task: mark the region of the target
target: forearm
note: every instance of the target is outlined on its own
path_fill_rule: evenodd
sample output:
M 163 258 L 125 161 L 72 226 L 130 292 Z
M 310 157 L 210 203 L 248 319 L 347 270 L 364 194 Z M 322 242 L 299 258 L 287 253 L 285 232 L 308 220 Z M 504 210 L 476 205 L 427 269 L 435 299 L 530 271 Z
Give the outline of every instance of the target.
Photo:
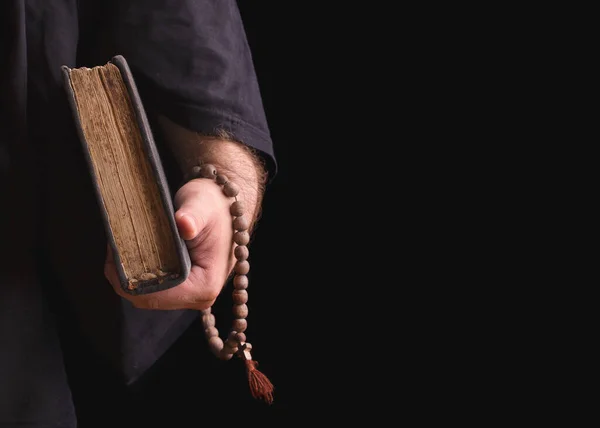
M 186 129 L 174 123 L 165 117 L 161 117 L 159 122 L 164 133 L 166 142 L 171 150 L 183 174 L 189 173 L 194 166 L 198 165 L 200 160 L 204 163 L 209 163 L 214 165 L 219 173 L 226 176 L 240 188 L 239 200 L 243 202 L 252 227 L 258 219 L 266 180 L 266 174 L 264 166 L 258 156 L 248 147 L 243 144 L 229 140 L 225 137 L 203 136 Z

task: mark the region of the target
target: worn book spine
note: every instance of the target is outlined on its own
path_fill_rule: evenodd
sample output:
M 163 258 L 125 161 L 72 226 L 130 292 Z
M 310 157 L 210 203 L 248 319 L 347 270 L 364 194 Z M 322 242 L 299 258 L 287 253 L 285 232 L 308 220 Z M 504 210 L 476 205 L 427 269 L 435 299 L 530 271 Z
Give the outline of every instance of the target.
M 188 277 L 191 267 L 190 257 L 186 244 L 180 236 L 175 221 L 173 199 L 148 119 L 131 71 L 125 58 L 118 54 L 109 61 L 118 68 L 128 93 L 138 126 L 142 137 L 143 147 L 157 183 L 165 212 L 167 216 L 171 234 L 174 238 L 179 262 L 179 274 L 138 282 L 136 287 L 132 288 L 123 268 L 116 242 L 109 223 L 108 213 L 104 204 L 102 195 L 80 120 L 76 99 L 70 76 L 71 68 L 66 66 L 62 67 L 64 85 L 68 100 L 74 119 L 78 135 L 83 147 L 83 151 L 92 180 L 103 220 L 108 242 L 112 249 L 121 287 L 126 293 L 134 295 L 146 294 L 168 289 L 176 286 L 183 282 Z

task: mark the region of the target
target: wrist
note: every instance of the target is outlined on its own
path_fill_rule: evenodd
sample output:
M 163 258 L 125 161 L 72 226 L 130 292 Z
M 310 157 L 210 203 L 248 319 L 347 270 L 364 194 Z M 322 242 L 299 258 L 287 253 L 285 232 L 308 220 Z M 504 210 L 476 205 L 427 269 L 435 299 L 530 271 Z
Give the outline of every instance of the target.
M 161 116 L 160 124 L 165 134 L 165 138 L 171 149 L 185 179 L 189 177 L 193 168 L 203 164 L 212 164 L 220 174 L 239 187 L 239 194 L 237 198 L 246 206 L 246 214 L 252 226 L 258 220 L 266 181 L 266 171 L 260 157 L 249 147 L 241 143 L 228 139 L 225 134 L 217 136 L 204 136 L 186 129 Z
M 186 168 L 184 173 L 188 172 L 196 165 L 210 164 L 214 166 L 220 175 L 224 176 L 230 182 L 239 188 L 237 199 L 243 202 L 250 220 L 255 221 L 258 215 L 264 189 L 264 173 L 261 169 L 262 167 L 258 162 L 249 148 L 240 143 L 213 137 L 203 137 L 199 143 L 196 158 L 186 160 L 183 166 Z
M 222 185 L 230 185 L 237 189 L 236 199 L 244 205 L 246 216 L 250 224 L 250 231 L 258 219 L 264 190 L 264 171 L 250 150 L 242 144 L 236 142 L 204 136 L 199 144 L 196 159 L 187 159 L 181 164 L 185 174 L 193 173 L 194 168 L 198 174 L 198 168 L 204 165 L 212 165 L 223 179 Z

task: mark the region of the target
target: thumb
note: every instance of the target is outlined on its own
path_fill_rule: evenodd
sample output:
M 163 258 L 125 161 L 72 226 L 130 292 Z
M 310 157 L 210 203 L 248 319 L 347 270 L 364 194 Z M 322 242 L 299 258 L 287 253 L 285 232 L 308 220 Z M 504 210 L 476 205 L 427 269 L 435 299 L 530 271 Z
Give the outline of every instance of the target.
M 209 195 L 206 188 L 207 183 L 201 182 L 196 183 L 190 183 L 179 190 L 175 196 L 175 205 L 177 209 L 175 213 L 175 221 L 182 239 L 189 241 L 195 239 L 206 225 L 206 221 L 210 216 L 210 204 L 207 199 Z
M 175 214 L 175 218 L 178 229 L 180 234 L 183 239 L 187 241 L 192 240 L 197 237 L 200 231 L 200 228 L 196 219 L 191 210 L 185 206 L 182 206 Z

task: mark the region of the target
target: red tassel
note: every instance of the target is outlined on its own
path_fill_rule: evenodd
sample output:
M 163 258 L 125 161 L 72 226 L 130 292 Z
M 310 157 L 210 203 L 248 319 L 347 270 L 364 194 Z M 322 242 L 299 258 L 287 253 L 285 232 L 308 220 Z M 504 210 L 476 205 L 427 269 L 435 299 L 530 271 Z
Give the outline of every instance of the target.
M 251 393 L 254 398 L 263 400 L 268 404 L 272 404 L 273 400 L 273 394 L 274 386 L 266 376 L 256 368 L 258 366 L 258 362 L 250 359 L 246 359 L 245 362 L 248 379 Z

